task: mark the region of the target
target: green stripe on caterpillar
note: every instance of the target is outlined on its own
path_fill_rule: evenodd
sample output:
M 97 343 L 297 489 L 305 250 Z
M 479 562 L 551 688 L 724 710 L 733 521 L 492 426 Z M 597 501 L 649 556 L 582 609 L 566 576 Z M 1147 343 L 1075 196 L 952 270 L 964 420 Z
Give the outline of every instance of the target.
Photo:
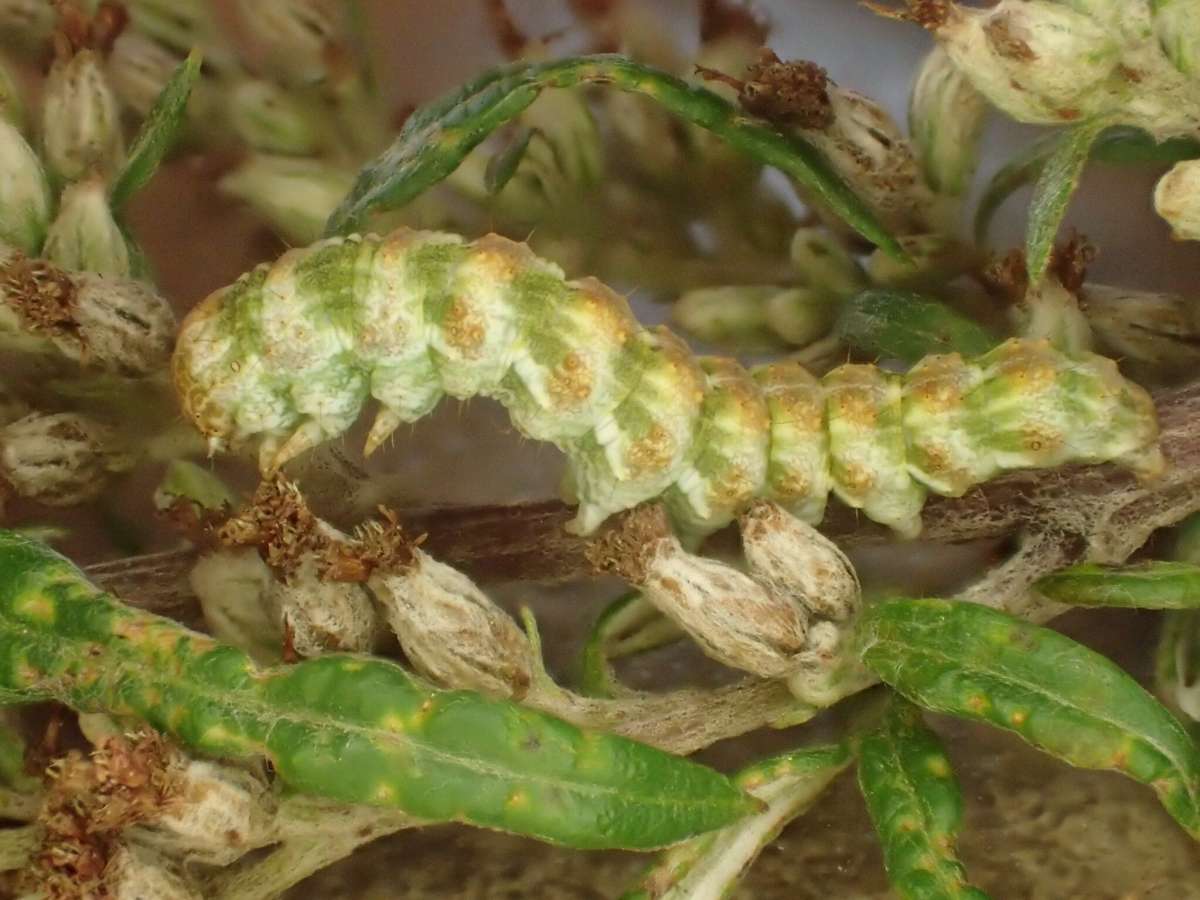
M 810 523 L 821 520 L 829 492 L 904 535 L 917 534 L 926 492 L 955 496 L 1007 469 L 1116 461 L 1148 476 L 1162 469 L 1153 404 L 1145 391 L 1121 378 L 1113 361 L 1092 354 L 1064 355 L 1042 341 L 1012 340 L 969 362 L 954 354 L 927 357 L 902 376 L 859 364 L 838 367 L 819 381 L 795 362 L 779 362 L 748 371 L 729 358 L 696 358 L 670 330 L 642 328 L 623 297 L 593 278 L 567 282 L 561 270 L 519 244 L 493 234 L 469 243 L 454 235 L 401 229 L 387 235 L 330 239 L 289 252 L 209 296 L 189 315 L 181 330 L 172 368 L 183 407 L 216 451 L 230 442 L 259 437 L 261 466 L 266 472 L 350 427 L 369 397 L 382 405 L 366 441 L 369 454 L 401 424 L 425 416 L 443 396 L 491 396 L 503 403 L 524 435 L 556 444 L 568 456 L 570 483 L 580 508 L 573 527 L 589 533 L 609 515 L 662 495 L 680 526 L 703 533 L 721 527 L 756 497 L 774 500 Z

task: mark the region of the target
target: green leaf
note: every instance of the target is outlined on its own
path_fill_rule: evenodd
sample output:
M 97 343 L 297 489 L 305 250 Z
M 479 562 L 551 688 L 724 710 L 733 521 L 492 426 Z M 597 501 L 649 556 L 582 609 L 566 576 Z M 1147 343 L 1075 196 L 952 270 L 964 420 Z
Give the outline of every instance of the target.
M 1179 722 L 1134 680 L 1106 658 L 1053 631 L 1029 624 L 982 605 L 943 600 L 892 600 L 871 607 L 863 617 L 858 641 L 864 663 L 882 680 L 919 705 L 932 710 L 990 724 L 1017 733 L 1033 745 L 1073 765 L 1091 769 L 1115 769 L 1154 789 L 1167 810 L 1193 837 L 1200 837 L 1200 751 Z
M 352 191 L 329 219 L 326 234 L 346 234 L 360 227 L 370 212 L 400 207 L 446 176 L 493 131 L 518 116 L 546 88 L 568 88 L 584 85 L 605 85 L 648 96 L 684 120 L 709 131 L 760 162 L 778 168 L 811 191 L 864 237 L 899 258 L 905 253 L 817 149 L 794 134 L 781 132 L 764 122 L 751 117 L 715 93 L 635 61 L 616 55 L 593 55 L 535 64 L 521 63 L 492 70 L 454 92 L 413 113 L 392 146 L 362 170 Z
M 1036 179 L 1028 217 L 1025 246 L 1027 273 L 1031 284 L 1038 283 L 1047 268 L 1053 245 L 1071 198 L 1077 186 L 1093 145 L 1105 125 L 1105 119 L 1086 122 L 1065 130 L 1047 157 Z
M 923 724 L 920 710 L 898 697 L 884 716 L 878 728 L 862 737 L 859 749 L 858 781 L 883 849 L 888 878 L 896 894 L 907 900 L 931 900 L 935 898 L 966 898 L 986 900 L 987 895 L 967 883 L 965 869 L 954 854 L 962 820 L 962 797 L 950 763 L 937 736 Z
M 585 696 L 609 698 L 619 695 L 623 690 L 612 669 L 611 661 L 616 658 L 650 650 L 678 639 L 682 634 L 678 626 L 664 616 L 636 590 L 620 597 L 605 608 L 593 626 L 584 647 L 581 664 L 580 689 Z
M 119 210 L 150 180 L 175 141 L 183 123 L 188 100 L 201 71 L 202 55 L 200 49 L 193 49 L 172 75 L 153 105 L 132 145 L 125 165 L 114 181 L 110 194 L 110 202 L 113 210 Z
M 774 840 L 788 823 L 808 810 L 821 794 L 849 764 L 853 757 L 845 743 L 798 750 L 755 763 L 735 776 L 734 782 L 767 805 L 763 811 L 723 830 L 707 834 L 671 848 L 641 878 L 637 887 L 624 895 L 623 900 L 685 900 L 728 896 L 764 848 Z
M 1070 605 L 1159 609 L 1200 609 L 1200 566 L 1180 562 L 1154 561 L 1126 566 L 1112 566 L 1085 564 L 1072 567 L 1043 578 L 1034 585 L 1035 589 L 1049 599 Z
M 916 293 L 894 290 L 867 290 L 846 301 L 835 326 L 836 333 L 845 343 L 860 353 L 878 358 L 899 359 L 911 365 L 929 354 L 957 352 L 968 357 L 983 355 L 1000 342 L 980 325 L 941 302 Z
M 1103 131 L 1091 147 L 1090 158 L 1095 161 L 1118 165 L 1165 164 L 1200 157 L 1200 140 L 1186 137 L 1173 138 L 1160 142 L 1143 130 L 1127 126 L 1114 126 Z M 975 216 L 975 235 L 978 243 L 984 244 L 994 214 L 1008 197 L 1019 188 L 1035 180 L 1062 139 L 1063 132 L 1054 131 L 1031 144 L 1000 169 L 986 187 Z
M 528 148 L 530 141 L 536 133 L 535 129 L 524 127 L 517 131 L 509 143 L 489 160 L 484 175 L 484 186 L 488 193 L 494 195 L 499 193 L 515 174 Z
M 164 618 L 125 606 L 89 583 L 79 570 L 55 551 L 12 532 L 0 530 L 0 704 L 54 699 L 81 711 L 99 711 L 143 721 L 198 753 L 229 760 L 269 760 L 281 784 L 291 790 L 341 801 L 396 809 L 425 821 L 456 821 L 505 830 L 583 849 L 661 847 L 732 823 L 762 806 L 722 775 L 706 767 L 625 738 L 580 729 L 553 716 L 471 692 L 435 690 L 392 662 L 360 655 L 328 654 L 290 666 L 260 667 L 241 651 Z

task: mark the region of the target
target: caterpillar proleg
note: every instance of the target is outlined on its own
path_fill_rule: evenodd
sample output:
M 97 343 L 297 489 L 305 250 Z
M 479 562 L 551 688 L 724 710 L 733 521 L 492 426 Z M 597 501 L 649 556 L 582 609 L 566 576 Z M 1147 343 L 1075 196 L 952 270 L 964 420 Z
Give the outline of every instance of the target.
M 792 361 L 746 369 L 731 359 L 694 357 L 681 340 L 664 328 L 643 329 L 621 295 L 592 278 L 568 281 L 561 270 L 521 245 L 493 234 L 471 242 L 449 234 L 401 229 L 384 236 L 335 238 L 289 252 L 207 297 L 185 320 L 174 357 L 174 376 L 184 409 L 216 449 L 257 437 L 265 472 L 349 428 L 370 397 L 381 405 L 366 444 L 370 453 L 398 426 L 426 415 L 444 395 L 498 398 L 524 435 L 557 445 L 568 457 L 571 486 L 579 506 L 574 528 L 588 533 L 615 512 L 661 496 L 682 528 L 702 533 L 722 527 L 755 498 L 771 499 L 813 524 L 822 518 L 829 492 L 904 535 L 916 535 L 926 492 L 955 496 L 1007 469 L 1114 461 L 1147 476 L 1162 469 L 1153 404 L 1145 391 L 1123 379 L 1112 361 L 1092 354 L 1065 355 L 1043 341 L 1010 340 L 981 357 L 929 356 L 903 375 L 864 365 L 842 365 L 819 380 Z

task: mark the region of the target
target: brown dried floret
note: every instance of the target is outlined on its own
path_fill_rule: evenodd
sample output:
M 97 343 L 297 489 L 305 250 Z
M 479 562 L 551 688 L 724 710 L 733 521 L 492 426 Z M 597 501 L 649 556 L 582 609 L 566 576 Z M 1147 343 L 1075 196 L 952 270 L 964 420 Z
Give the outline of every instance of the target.
M 936 30 L 946 23 L 954 6 L 953 0 L 906 0 L 906 9 L 900 9 L 883 3 L 864 0 L 864 5 L 878 14 L 889 18 L 913 22 L 931 31 Z
M 983 285 L 990 295 L 1005 301 L 1016 302 L 1024 298 L 1028 289 L 1028 279 L 1025 253 L 1020 249 L 1013 249 L 1003 256 L 993 258 L 984 269 L 981 275 Z
M 216 532 L 217 539 L 226 547 L 256 546 L 265 563 L 285 582 L 306 557 L 327 555 L 332 538 L 320 528 L 320 522 L 312 512 L 297 486 L 280 474 L 261 481 L 250 504 L 236 515 L 229 518 Z
M 3 298 L 31 331 L 51 337 L 83 343 L 79 322 L 75 314 L 78 287 L 72 278 L 63 270 L 43 260 L 29 258 L 15 252 L 0 269 L 0 283 L 3 287 Z
M 672 533 L 665 510 L 661 504 L 653 503 L 642 505 L 617 516 L 611 526 L 591 541 L 584 554 L 596 572 L 616 575 L 632 583 L 640 583 L 644 580 L 647 568 L 661 542 L 670 538 Z
M 100 900 L 112 896 L 105 884 L 105 871 L 118 846 L 119 834 L 130 825 L 153 821 L 181 800 L 180 772 L 183 758 L 155 732 L 143 731 L 130 737 L 108 737 L 87 757 L 73 750 L 47 768 L 48 788 L 38 822 L 44 833 L 42 843 L 21 875 L 26 890 L 36 890 L 48 900 Z
M 783 61 L 771 50 L 765 48 L 760 51 L 759 61 L 748 67 L 744 81 L 701 66 L 696 67 L 697 73 L 708 80 L 720 81 L 738 89 L 738 101 L 746 111 L 776 123 L 808 129 L 824 129 L 832 123 L 834 114 L 828 91 L 829 80 L 824 69 L 814 63 L 806 61 Z
M 81 49 L 93 49 L 107 55 L 128 24 L 129 14 L 122 3 L 105 0 L 99 4 L 93 15 L 89 16 L 77 3 L 66 0 L 57 0 L 59 20 L 54 39 L 54 52 L 57 59 L 68 59 Z
M 1067 290 L 1073 293 L 1078 292 L 1086 280 L 1087 268 L 1097 255 L 1096 247 L 1090 243 L 1086 236 L 1073 229 L 1067 240 L 1055 246 L 1049 262 L 1049 270 Z

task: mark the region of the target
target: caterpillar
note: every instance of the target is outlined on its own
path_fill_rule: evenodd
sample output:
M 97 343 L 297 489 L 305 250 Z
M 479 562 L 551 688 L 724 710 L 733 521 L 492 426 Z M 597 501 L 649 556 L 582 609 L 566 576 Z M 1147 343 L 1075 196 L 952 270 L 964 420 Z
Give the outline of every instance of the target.
M 773 500 L 811 524 L 822 519 L 829 492 L 905 536 L 920 532 L 920 510 L 928 492 L 954 496 L 1006 469 L 1115 461 L 1146 477 L 1162 469 L 1154 407 L 1145 391 L 1123 379 L 1112 361 L 1092 354 L 1065 355 L 1043 341 L 1011 340 L 970 362 L 954 354 L 927 357 L 903 375 L 856 363 L 835 368 L 819 381 L 797 363 L 782 361 L 748 370 L 729 358 L 697 358 L 666 328 L 642 328 L 623 296 L 591 277 L 568 282 L 560 268 L 497 234 L 469 242 L 450 234 L 401 229 L 388 234 L 334 238 L 288 252 L 208 296 L 185 318 L 173 359 L 174 380 L 183 408 L 216 451 L 233 442 L 260 437 L 260 466 L 266 472 L 351 427 L 369 397 L 381 405 L 365 443 L 370 454 L 400 425 L 424 417 L 444 396 L 484 395 L 499 399 L 522 434 L 557 445 L 568 457 L 568 487 L 579 507 L 572 528 L 588 534 L 611 514 L 661 496 L 680 528 L 703 534 L 723 526 L 757 497 Z

